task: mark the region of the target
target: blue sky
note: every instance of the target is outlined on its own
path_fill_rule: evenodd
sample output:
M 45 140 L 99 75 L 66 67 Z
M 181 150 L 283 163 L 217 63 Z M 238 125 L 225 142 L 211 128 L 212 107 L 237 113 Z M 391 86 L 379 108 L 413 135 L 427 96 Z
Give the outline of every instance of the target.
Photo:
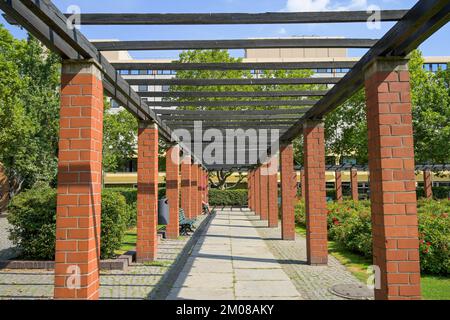
M 97 1 L 89 0 L 55 0 L 54 3 L 65 13 L 70 5 L 78 5 L 83 13 L 96 12 L 109 12 L 113 13 L 128 12 L 168 13 L 223 12 L 264 12 L 332 10 L 346 9 L 353 10 L 366 10 L 368 5 L 376 5 L 383 9 L 409 9 L 418 1 L 414 0 L 162 0 L 108 0 Z M 379 38 L 392 27 L 394 23 L 382 23 L 381 30 L 369 30 L 365 24 L 355 24 L 265 25 L 203 26 L 83 26 L 81 30 L 89 39 L 149 40 L 234 39 L 257 37 L 319 36 L 341 36 L 357 38 Z M 448 24 L 429 39 L 420 47 L 426 56 L 450 56 L 450 24 Z M 135 58 L 177 58 L 177 51 L 156 51 L 154 52 L 131 52 Z M 1 16 L 0 23 L 4 24 L 16 37 L 24 37 L 25 33 L 17 27 L 9 26 Z M 354 57 L 363 54 L 364 50 L 350 50 L 349 54 Z M 238 56 L 242 55 L 242 51 L 236 50 L 233 55 Z

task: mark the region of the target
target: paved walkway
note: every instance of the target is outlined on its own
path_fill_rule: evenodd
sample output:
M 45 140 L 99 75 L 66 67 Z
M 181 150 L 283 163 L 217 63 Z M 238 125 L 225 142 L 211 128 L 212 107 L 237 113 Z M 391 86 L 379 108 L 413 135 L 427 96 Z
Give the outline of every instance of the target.
M 168 300 L 177 299 L 210 300 L 249 300 L 266 299 L 295 300 L 302 299 L 300 294 L 278 261 L 271 252 L 262 237 L 258 234 L 257 227 L 253 226 L 251 221 L 252 215 L 248 210 L 232 209 L 220 210 L 201 236 L 167 298 Z

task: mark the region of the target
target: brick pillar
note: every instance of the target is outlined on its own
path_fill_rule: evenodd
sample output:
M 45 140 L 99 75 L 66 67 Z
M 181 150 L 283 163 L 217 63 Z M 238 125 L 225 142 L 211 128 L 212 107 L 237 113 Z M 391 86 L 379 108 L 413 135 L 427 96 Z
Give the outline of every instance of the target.
M 198 215 L 198 179 L 198 168 L 197 164 L 193 163 L 191 166 L 191 195 L 191 218 L 196 218 Z
M 341 171 L 337 170 L 335 172 L 335 183 L 336 201 L 339 202 L 339 203 L 343 201 L 342 184 L 342 175 Z
M 103 95 L 102 76 L 96 65 L 90 62 L 76 62 L 64 61 L 62 66 L 60 116 L 58 177 L 57 200 L 56 227 L 55 276 L 54 299 L 99 299 L 100 230 L 101 218 L 102 145 L 103 129 Z
M 303 199 L 304 200 L 306 195 L 305 178 L 305 170 L 303 169 L 302 168 L 300 172 L 301 188 L 301 199 Z
M 290 144 L 281 146 L 280 153 L 281 184 L 281 198 L 282 234 L 282 240 L 295 240 L 295 226 L 294 201 L 296 196 L 297 180 L 296 172 L 294 171 L 293 146 L 294 145 Z
M 202 165 L 198 165 L 198 214 L 201 215 L 203 211 L 202 209 L 202 205 L 203 197 L 202 198 L 203 190 L 203 170 L 201 166 Z
M 256 170 L 255 168 L 255 187 L 254 191 L 255 201 L 255 213 L 258 217 L 259 216 L 261 215 L 260 210 L 261 212 L 261 201 L 260 192 L 261 186 L 260 181 L 261 183 L 260 174 L 260 168 L 259 166 Z
M 206 203 L 210 204 L 209 203 L 209 175 L 208 171 L 205 170 L 205 186 L 206 190 L 205 191 Z
M 268 220 L 268 181 L 267 168 L 267 164 L 262 164 L 260 168 L 260 191 L 259 189 L 260 197 L 260 216 L 261 220 Z
M 308 121 L 304 126 L 304 150 L 305 184 L 305 201 L 307 229 L 307 256 L 308 264 L 315 265 L 326 265 L 328 261 L 327 234 L 326 184 L 325 175 L 325 165 L 324 126 L 322 121 Z
M 268 214 L 268 224 L 269 228 L 278 228 L 278 217 L 279 213 L 278 200 L 278 155 L 272 156 L 272 157 L 267 166 L 267 176 L 268 192 L 267 196 Z
M 179 146 L 175 145 L 170 147 L 167 151 L 166 156 L 166 193 L 169 205 L 169 223 L 166 228 L 166 237 L 169 239 L 177 239 L 179 236 L 179 219 L 180 197 L 180 150 Z
M 136 257 L 138 262 L 152 261 L 156 259 L 157 251 L 158 199 L 158 129 L 156 124 L 151 121 L 142 121 L 139 123 L 138 144 L 138 187 L 137 210 L 137 234 Z
M 181 165 L 181 206 L 187 218 L 192 218 L 191 209 L 192 196 L 191 191 L 191 173 L 192 169 L 191 158 L 188 156 L 184 156 Z
M 433 198 L 432 183 L 432 174 L 430 170 L 425 170 L 423 171 L 424 185 L 424 190 L 425 198 L 427 199 L 431 199 Z
M 359 200 L 358 183 L 358 173 L 357 169 L 353 168 L 352 168 L 350 172 L 351 188 L 352 199 L 353 201 L 357 201 Z
M 247 179 L 248 197 L 248 207 L 251 211 L 252 209 L 252 200 L 253 200 L 251 180 L 252 180 L 251 175 L 252 177 L 252 172 L 250 169 L 247 174 Z
M 371 198 L 374 265 L 379 266 L 381 273 L 381 288 L 375 290 L 375 299 L 419 299 L 421 295 L 420 282 L 419 247 L 416 190 L 411 101 L 410 93 L 409 74 L 406 60 L 379 59 L 366 70 L 366 79 L 365 83 L 367 102 L 368 136 L 370 177 L 371 187 Z

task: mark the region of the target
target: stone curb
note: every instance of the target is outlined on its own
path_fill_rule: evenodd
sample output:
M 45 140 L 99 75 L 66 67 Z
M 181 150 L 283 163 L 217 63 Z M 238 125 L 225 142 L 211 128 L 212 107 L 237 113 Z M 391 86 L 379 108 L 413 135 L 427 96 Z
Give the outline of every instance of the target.
M 43 270 L 54 270 L 55 265 L 54 261 L 32 261 L 10 260 L 0 260 L 0 269 L 10 269 L 15 270 L 19 269 L 32 270 L 42 269 Z M 127 271 L 128 268 L 132 263 L 135 256 L 135 252 L 131 251 L 122 255 L 115 259 L 103 260 L 100 262 L 100 266 L 101 270 L 112 270 Z

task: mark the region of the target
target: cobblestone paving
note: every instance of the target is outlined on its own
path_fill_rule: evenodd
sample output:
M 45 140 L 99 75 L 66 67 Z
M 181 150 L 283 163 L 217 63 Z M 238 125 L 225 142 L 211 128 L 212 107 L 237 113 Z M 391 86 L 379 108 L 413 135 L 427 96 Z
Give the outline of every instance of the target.
M 100 294 L 101 299 L 111 300 L 120 299 L 132 300 L 137 299 L 148 299 L 151 293 L 178 256 L 188 241 L 190 237 L 180 237 L 179 239 L 173 240 L 161 239 L 157 259 L 154 263 L 148 264 L 135 264 L 129 267 L 127 271 L 101 271 L 100 283 L 101 281 Z M 9 270 L 5 269 L 0 271 L 0 299 L 51 299 L 53 296 L 53 288 L 54 272 L 43 270 Z M 203 215 L 198 221 L 199 224 L 204 218 Z
M 8 238 L 9 234 L 8 230 L 10 226 L 7 220 L 7 217 L 5 213 L 4 213 L 0 215 L 0 260 L 7 260 L 15 257 L 17 254 L 16 250 L 13 248 L 13 244 L 11 242 Z
M 344 299 L 333 294 L 328 290 L 333 286 L 339 284 L 361 284 L 361 282 L 350 273 L 337 259 L 330 255 L 328 266 L 310 266 L 306 264 L 307 259 L 306 248 L 306 239 L 298 234 L 295 241 L 284 241 L 280 239 L 281 235 L 281 227 L 271 229 L 267 228 L 267 221 L 262 221 L 256 217 L 252 217 L 252 223 L 257 229 L 260 235 L 265 239 L 268 246 L 277 259 L 281 262 L 283 268 L 303 297 L 309 300 L 342 300 Z

